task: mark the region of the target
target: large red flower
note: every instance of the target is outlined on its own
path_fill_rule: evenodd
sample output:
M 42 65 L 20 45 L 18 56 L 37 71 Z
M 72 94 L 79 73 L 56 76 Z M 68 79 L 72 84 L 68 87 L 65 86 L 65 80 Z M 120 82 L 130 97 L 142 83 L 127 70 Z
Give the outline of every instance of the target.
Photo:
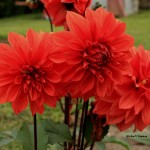
M 122 77 L 125 72 L 127 72 L 130 67 L 129 61 L 131 58 L 131 54 L 129 49 L 133 47 L 133 38 L 130 36 L 124 33 L 125 29 L 125 24 L 115 19 L 112 13 L 107 12 L 104 8 L 100 8 L 95 11 L 87 9 L 85 13 L 85 18 L 77 14 L 72 12 L 68 12 L 67 17 L 67 23 L 69 27 L 70 31 L 66 32 L 57 33 L 53 34 L 53 38 L 56 42 L 55 47 L 61 51 L 65 53 L 66 62 L 70 65 L 69 69 L 67 68 L 65 74 L 63 78 L 71 78 L 72 82 L 68 86 L 72 92 L 78 91 L 83 96 L 85 100 L 92 96 L 96 94 L 99 96 L 105 96 L 106 94 L 110 94 L 114 86 L 122 81 Z M 73 94 L 76 98 L 78 95 Z
M 51 49 L 50 45 L 50 41 L 46 39 L 50 39 L 48 34 L 42 34 L 44 33 L 39 34 L 31 30 L 27 31 L 26 39 L 25 37 L 15 33 L 10 33 L 8 39 L 11 45 L 4 44 L 0 44 L 0 99 L 0 103 L 11 102 L 15 113 L 19 113 L 25 109 L 29 103 L 33 115 L 38 112 L 39 113 L 43 113 L 44 109 L 43 105 L 46 104 L 52 107 L 55 107 L 57 101 L 56 97 L 56 93 L 55 84 L 60 82 L 61 78 L 59 74 L 54 70 L 53 63 L 53 52 L 49 50 Z
M 65 25 L 66 21 L 66 16 L 67 10 L 72 11 L 74 11 L 80 14 L 84 15 L 85 9 L 90 5 L 91 1 L 92 0 L 41 0 L 41 1 L 44 5 L 44 6 L 47 10 L 49 14 L 52 19 L 53 24 L 56 26 L 58 26 Z
M 94 112 L 100 115 L 106 115 L 108 125 L 109 124 L 117 124 L 120 130 L 124 130 L 128 128 L 132 125 L 134 124 L 136 129 L 140 130 L 141 131 L 148 125 L 150 125 L 150 72 L 150 52 L 148 51 L 144 51 L 143 47 L 140 47 L 139 50 L 132 59 L 131 64 L 132 68 L 132 72 L 127 75 L 123 78 L 124 80 L 122 84 L 118 86 L 117 86 L 115 91 L 111 96 L 103 98 L 97 98 L 95 107 Z

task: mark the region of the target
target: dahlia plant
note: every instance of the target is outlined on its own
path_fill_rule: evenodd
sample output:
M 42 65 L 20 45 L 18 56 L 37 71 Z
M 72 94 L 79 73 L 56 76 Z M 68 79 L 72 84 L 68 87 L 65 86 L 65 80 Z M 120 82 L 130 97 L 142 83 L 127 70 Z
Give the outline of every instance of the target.
M 121 131 L 125 130 L 134 125 L 135 129 L 141 131 L 150 124 L 150 95 L 150 53 L 141 46 L 138 49 L 134 47 L 134 41 L 133 37 L 125 33 L 126 24 L 116 19 L 113 14 L 102 8 L 98 8 L 93 10 L 87 8 L 90 4 L 92 0 L 41 0 L 49 17 L 51 23 L 57 26 L 63 25 L 67 31 L 43 33 L 38 33 L 31 29 L 27 30 L 26 37 L 13 32 L 8 35 L 9 44 L 0 43 L 0 104 L 11 102 L 13 111 L 17 114 L 23 111 L 29 106 L 34 120 L 34 135 L 32 127 L 25 123 L 17 133 L 16 138 L 20 140 L 25 150 L 46 150 L 48 144 L 60 144 L 64 150 L 85 150 L 88 146 L 92 150 L 96 142 L 102 141 L 107 134 L 109 129 L 109 125 L 116 125 Z M 44 110 L 44 104 L 55 108 L 58 102 L 64 116 L 64 123 L 56 124 L 50 120 L 45 120 L 39 121 L 37 126 L 36 113 L 43 114 Z

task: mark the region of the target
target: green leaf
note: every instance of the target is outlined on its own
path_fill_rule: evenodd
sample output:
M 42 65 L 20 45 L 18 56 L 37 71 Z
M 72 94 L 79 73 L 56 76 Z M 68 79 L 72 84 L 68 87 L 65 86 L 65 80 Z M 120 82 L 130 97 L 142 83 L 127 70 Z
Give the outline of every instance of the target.
M 8 144 L 14 141 L 15 140 L 11 138 L 3 139 L 0 138 L 0 147 Z
M 39 123 L 37 126 L 37 133 L 38 139 L 37 137 L 38 146 L 38 150 L 47 150 L 48 138 L 48 136 L 45 131 L 41 124 Z M 34 127 L 32 126 L 30 126 L 30 132 L 33 132 L 33 135 L 34 133 L 33 130 L 34 132 Z M 33 141 L 33 138 L 32 139 Z
M 127 141 L 120 139 L 118 139 L 114 137 L 106 137 L 101 141 L 104 143 L 113 143 L 121 145 L 128 150 L 131 150 L 131 147 Z
M 59 145 L 60 144 L 49 145 L 51 144 L 48 145 L 49 147 L 48 146 L 49 150 L 64 150 L 64 147 Z
M 150 134 L 149 134 L 145 132 L 126 132 L 128 133 L 123 133 L 124 136 L 133 140 L 140 143 L 150 145 Z
M 8 144 L 16 140 L 17 130 L 11 130 L 9 131 L 5 131 L 0 133 L 0 147 Z
M 71 142 L 72 140 L 71 133 L 68 126 L 66 124 L 62 123 L 57 124 L 50 120 L 43 120 L 42 123 L 42 125 L 48 136 L 48 143 L 51 144 L 66 142 Z
M 0 138 L 7 138 L 8 137 L 12 138 L 16 138 L 17 132 L 17 130 L 8 130 L 6 131 L 0 132 Z
M 28 125 L 27 123 L 23 123 L 23 124 L 18 132 L 17 136 L 17 140 L 23 145 L 24 150 L 33 150 L 34 148 L 34 129 L 33 125 Z M 37 127 L 37 136 L 38 136 L 37 140 L 38 146 L 38 150 L 45 150 L 47 149 L 48 137 L 46 134 L 46 133 L 42 127 L 41 124 L 38 124 Z
M 106 147 L 104 143 L 100 142 L 96 142 L 96 146 L 98 150 L 106 150 Z
M 18 132 L 17 136 L 17 140 L 23 145 L 24 150 L 33 150 L 33 139 L 32 141 L 33 137 L 33 132 L 30 132 L 30 128 L 27 123 L 23 123 L 23 124 Z

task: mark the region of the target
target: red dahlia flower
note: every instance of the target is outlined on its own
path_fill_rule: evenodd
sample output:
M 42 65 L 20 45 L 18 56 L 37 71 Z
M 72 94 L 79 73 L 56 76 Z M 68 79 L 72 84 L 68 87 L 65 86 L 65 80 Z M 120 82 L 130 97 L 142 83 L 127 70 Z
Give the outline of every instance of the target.
M 100 8 L 95 11 L 87 9 L 85 13 L 85 18 L 77 14 L 72 12 L 68 12 L 67 17 L 67 23 L 69 27 L 70 31 L 66 32 L 57 33 L 53 34 L 53 38 L 56 42 L 55 46 L 65 53 L 66 62 L 70 65 L 70 69 L 66 69 L 66 74 L 63 78 L 71 78 L 71 82 L 69 85 L 70 89 L 74 91 L 80 90 L 81 94 L 85 100 L 94 95 L 103 96 L 110 94 L 114 86 L 122 81 L 123 74 L 129 71 L 130 66 L 129 61 L 131 58 L 131 54 L 129 49 L 133 47 L 133 38 L 130 36 L 124 33 L 125 29 L 125 24 L 115 19 L 112 13 L 107 12 L 104 8 Z M 74 95 L 74 97 L 78 97 L 78 95 Z M 71 37 L 69 38 L 65 37 Z
M 117 125 L 120 130 L 124 130 L 128 128 L 132 125 L 134 124 L 136 129 L 140 130 L 141 131 L 148 125 L 150 125 L 150 72 L 150 52 L 148 51 L 144 51 L 143 47 L 140 47 L 139 50 L 132 59 L 131 63 L 132 69 L 133 70 L 131 74 L 125 76 L 122 84 L 116 87 L 116 92 L 112 95 L 109 97 L 102 98 L 98 98 L 96 99 L 96 103 L 94 111 L 97 114 L 102 115 L 106 115 L 108 125 L 109 124 L 117 124 Z
M 74 11 L 82 15 L 84 15 L 84 12 L 87 7 L 91 4 L 91 0 L 41 0 L 41 1 L 44 5 L 44 6 L 47 10 L 49 14 L 52 19 L 53 24 L 56 26 L 58 26 L 65 25 L 66 21 L 66 16 L 67 10 L 72 11 Z
M 30 104 L 30 108 L 33 115 L 38 112 L 39 113 L 43 113 L 44 109 L 43 104 L 46 104 L 52 107 L 55 107 L 57 101 L 56 96 L 55 84 L 60 82 L 61 78 L 59 74 L 54 70 L 53 66 L 53 62 L 49 60 L 53 53 L 49 50 L 50 46 L 46 39 L 50 37 L 45 34 L 39 34 L 31 30 L 27 32 L 26 38 L 18 34 L 14 33 L 10 33 L 8 39 L 11 45 L 4 44 L 0 44 L 0 99 L 0 103 L 11 102 L 14 110 L 16 114 L 20 113 L 22 111 L 27 107 L 28 103 Z

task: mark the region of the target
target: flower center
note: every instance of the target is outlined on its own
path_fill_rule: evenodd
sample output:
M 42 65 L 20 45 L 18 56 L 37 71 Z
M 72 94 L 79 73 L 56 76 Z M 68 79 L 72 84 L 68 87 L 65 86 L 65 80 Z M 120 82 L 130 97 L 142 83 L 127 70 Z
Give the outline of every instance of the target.
M 42 87 L 42 84 L 46 82 L 45 78 L 42 76 L 46 73 L 40 69 L 41 68 L 37 66 L 37 67 L 30 66 L 28 65 L 24 65 L 22 68 L 21 73 L 22 71 L 22 77 L 24 85 L 24 91 L 27 92 L 29 87 L 29 86 L 37 90 L 37 91 L 41 91 Z
M 93 43 L 89 46 L 88 46 L 87 50 L 84 53 L 84 57 L 86 61 L 87 63 L 88 61 L 88 66 L 92 66 L 91 67 L 99 70 L 100 69 L 104 66 L 108 64 L 110 62 L 111 56 L 109 49 L 106 45 L 99 43 Z
M 150 80 L 148 79 L 143 79 L 143 80 L 139 82 L 137 78 L 136 80 L 136 82 L 135 86 L 137 89 L 141 87 L 145 89 L 146 88 L 150 88 Z
M 27 65 L 24 65 L 22 68 L 22 70 L 23 76 L 31 80 L 36 80 L 44 73 L 39 67 L 35 67 Z
M 147 84 L 147 80 L 143 80 L 141 83 L 143 84 L 141 85 L 146 85 Z
M 66 10 L 71 11 L 74 7 L 73 3 L 64 3 L 64 5 L 66 8 Z

